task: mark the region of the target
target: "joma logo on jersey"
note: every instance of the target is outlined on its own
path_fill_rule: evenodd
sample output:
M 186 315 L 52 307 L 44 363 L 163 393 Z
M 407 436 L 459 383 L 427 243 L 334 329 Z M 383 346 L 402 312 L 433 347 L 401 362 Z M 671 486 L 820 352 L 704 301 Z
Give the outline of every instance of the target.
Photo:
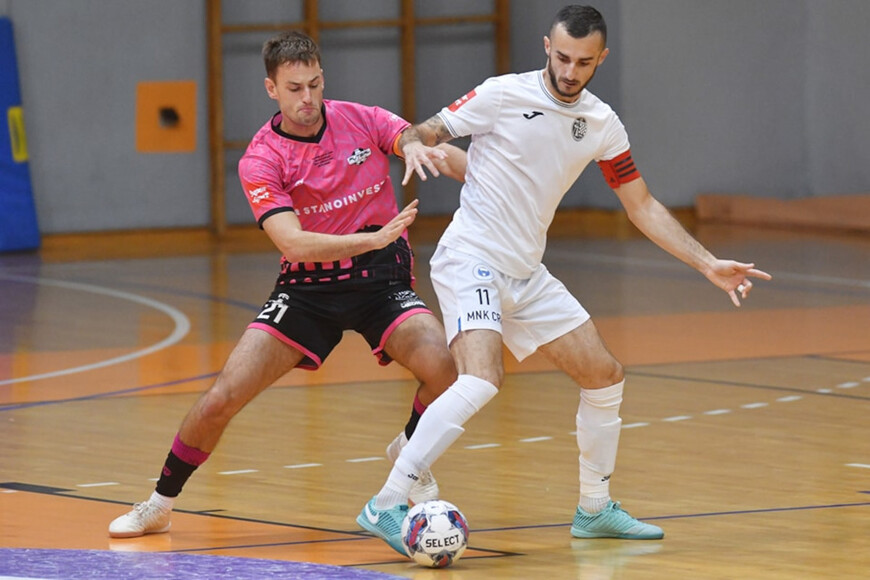
M 263 200 L 269 198 L 270 194 L 266 186 L 263 186 L 250 190 L 247 192 L 253 203 L 258 204 Z
M 454 101 L 448 108 L 452 112 L 454 112 L 476 95 L 475 89 L 468 93 L 462 97 Z
M 347 159 L 348 163 L 354 165 L 360 165 L 365 162 L 367 158 L 371 155 L 371 149 L 365 149 L 357 148 Z

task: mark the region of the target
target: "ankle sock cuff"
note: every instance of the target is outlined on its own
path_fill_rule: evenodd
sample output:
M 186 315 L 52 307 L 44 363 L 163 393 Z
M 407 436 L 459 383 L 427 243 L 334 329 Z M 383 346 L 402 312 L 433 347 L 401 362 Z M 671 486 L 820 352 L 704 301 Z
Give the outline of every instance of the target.
M 199 466 L 207 460 L 210 454 L 208 453 L 187 445 L 180 440 L 179 435 L 176 435 L 171 448 L 172 453 L 179 459 L 184 462 L 194 466 Z

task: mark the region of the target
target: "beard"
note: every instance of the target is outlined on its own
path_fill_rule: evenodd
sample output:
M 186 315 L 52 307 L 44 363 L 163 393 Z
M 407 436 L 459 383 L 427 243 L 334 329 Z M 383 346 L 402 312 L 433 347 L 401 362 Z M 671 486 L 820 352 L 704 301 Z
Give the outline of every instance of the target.
M 560 96 L 566 98 L 575 98 L 579 96 L 583 89 L 587 86 L 594 76 L 594 75 L 597 70 L 597 65 L 589 79 L 573 92 L 564 91 L 560 88 L 558 79 L 552 66 L 552 62 L 548 57 L 547 66 L 547 73 L 549 76 L 551 85 L 556 93 Z

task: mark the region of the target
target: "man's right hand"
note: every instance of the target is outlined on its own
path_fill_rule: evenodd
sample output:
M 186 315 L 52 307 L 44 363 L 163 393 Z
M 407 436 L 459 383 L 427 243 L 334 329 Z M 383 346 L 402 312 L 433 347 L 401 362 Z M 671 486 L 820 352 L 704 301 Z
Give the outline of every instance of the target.
M 417 207 L 420 201 L 416 199 L 411 202 L 389 222 L 379 230 L 370 234 L 376 238 L 377 245 L 376 249 L 381 249 L 397 239 L 414 221 L 418 212 Z

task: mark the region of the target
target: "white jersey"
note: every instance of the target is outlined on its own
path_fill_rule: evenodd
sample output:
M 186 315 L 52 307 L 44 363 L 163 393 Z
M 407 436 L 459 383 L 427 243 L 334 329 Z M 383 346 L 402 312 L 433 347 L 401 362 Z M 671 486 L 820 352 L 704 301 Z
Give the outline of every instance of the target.
M 454 137 L 471 135 L 465 184 L 461 189 L 460 206 L 440 241 L 444 246 L 486 259 L 494 267 L 513 278 L 528 278 L 540 263 L 546 246 L 546 234 L 561 199 L 591 161 L 609 160 L 630 149 L 627 134 L 615 111 L 584 88 L 578 101 L 568 104 L 555 99 L 544 85 L 543 70 L 490 78 L 438 114 Z

